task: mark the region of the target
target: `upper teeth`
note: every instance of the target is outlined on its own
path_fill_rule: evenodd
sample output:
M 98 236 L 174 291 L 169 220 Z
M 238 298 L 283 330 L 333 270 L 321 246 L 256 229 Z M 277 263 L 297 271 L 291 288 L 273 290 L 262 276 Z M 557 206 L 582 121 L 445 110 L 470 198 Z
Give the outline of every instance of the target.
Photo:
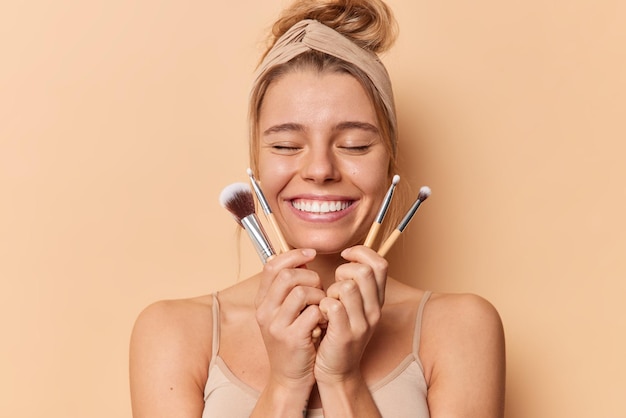
M 351 204 L 346 201 L 316 201 L 294 200 L 292 203 L 293 207 L 301 211 L 316 213 L 326 213 L 330 212 L 339 211 L 347 208 Z

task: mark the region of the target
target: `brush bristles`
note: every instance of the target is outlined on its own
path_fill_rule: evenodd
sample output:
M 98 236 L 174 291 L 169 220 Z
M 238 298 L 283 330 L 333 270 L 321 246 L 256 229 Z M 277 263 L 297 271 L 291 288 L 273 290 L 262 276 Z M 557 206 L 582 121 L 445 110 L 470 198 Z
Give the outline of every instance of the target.
M 427 186 L 423 186 L 420 190 L 418 195 L 418 199 L 423 202 L 425 200 L 431 195 L 431 189 Z
M 249 185 L 246 183 L 233 183 L 223 189 L 219 197 L 220 204 L 230 212 L 238 223 L 241 224 L 241 219 L 255 213 L 255 208 L 253 195 Z

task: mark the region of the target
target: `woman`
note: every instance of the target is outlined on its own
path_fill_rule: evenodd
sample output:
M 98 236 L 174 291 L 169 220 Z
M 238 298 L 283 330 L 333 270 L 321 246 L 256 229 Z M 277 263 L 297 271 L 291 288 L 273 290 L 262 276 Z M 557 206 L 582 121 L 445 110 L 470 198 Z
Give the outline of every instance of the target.
M 396 119 L 389 77 L 376 55 L 392 45 L 394 38 L 394 20 L 388 7 L 379 0 L 300 1 L 288 8 L 274 26 L 274 41 L 260 65 L 251 95 L 251 164 L 289 245 L 294 248 L 267 261 L 261 272 L 217 294 L 186 300 L 157 302 L 149 307 L 137 319 L 131 342 L 131 391 L 134 417 L 386 417 L 503 417 L 504 389 L 504 338 L 499 316 L 490 304 L 478 296 L 433 294 L 403 284 L 387 276 L 387 262 L 373 250 L 362 245 L 396 169 Z M 318 326 L 325 330 L 319 340 L 311 335 Z

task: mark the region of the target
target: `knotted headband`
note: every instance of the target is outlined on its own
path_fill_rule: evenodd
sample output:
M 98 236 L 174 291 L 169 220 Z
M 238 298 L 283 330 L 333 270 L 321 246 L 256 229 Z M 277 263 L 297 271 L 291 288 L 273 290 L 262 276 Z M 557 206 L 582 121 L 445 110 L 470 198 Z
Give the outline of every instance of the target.
M 279 38 L 260 64 L 254 76 L 253 91 L 258 87 L 258 83 L 265 73 L 274 67 L 285 63 L 301 54 L 311 50 L 318 51 L 330 55 L 354 65 L 364 72 L 367 77 L 371 80 L 386 109 L 392 130 L 391 134 L 394 139 L 393 147 L 395 152 L 395 136 L 397 132 L 397 123 L 391 82 L 388 74 L 384 66 L 376 54 L 360 47 L 350 40 L 331 28 L 315 20 L 305 19 L 295 24 Z

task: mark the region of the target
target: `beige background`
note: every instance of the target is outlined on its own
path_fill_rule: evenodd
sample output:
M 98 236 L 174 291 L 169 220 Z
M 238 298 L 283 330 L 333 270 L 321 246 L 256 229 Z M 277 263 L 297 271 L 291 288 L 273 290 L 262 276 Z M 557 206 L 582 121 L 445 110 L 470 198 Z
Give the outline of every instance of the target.
M 0 417 L 130 417 L 126 350 L 132 322 L 142 308 L 156 299 L 196 296 L 221 288 L 258 268 L 259 262 L 243 239 L 240 272 L 234 223 L 216 199 L 223 186 L 246 179 L 246 98 L 263 31 L 285 2 L 281 0 L 199 1 L 42 1 L 2 3 L 0 17 Z M 407 182 L 430 185 L 434 191 L 391 256 L 393 274 L 417 286 L 442 291 L 479 293 L 493 302 L 504 319 L 508 346 L 507 418 L 626 417 L 625 389 L 626 193 L 625 143 L 626 71 L 626 3 L 609 0 L 526 1 L 522 2 L 390 0 L 400 22 L 401 36 L 394 50 L 384 57 L 396 88 Z

